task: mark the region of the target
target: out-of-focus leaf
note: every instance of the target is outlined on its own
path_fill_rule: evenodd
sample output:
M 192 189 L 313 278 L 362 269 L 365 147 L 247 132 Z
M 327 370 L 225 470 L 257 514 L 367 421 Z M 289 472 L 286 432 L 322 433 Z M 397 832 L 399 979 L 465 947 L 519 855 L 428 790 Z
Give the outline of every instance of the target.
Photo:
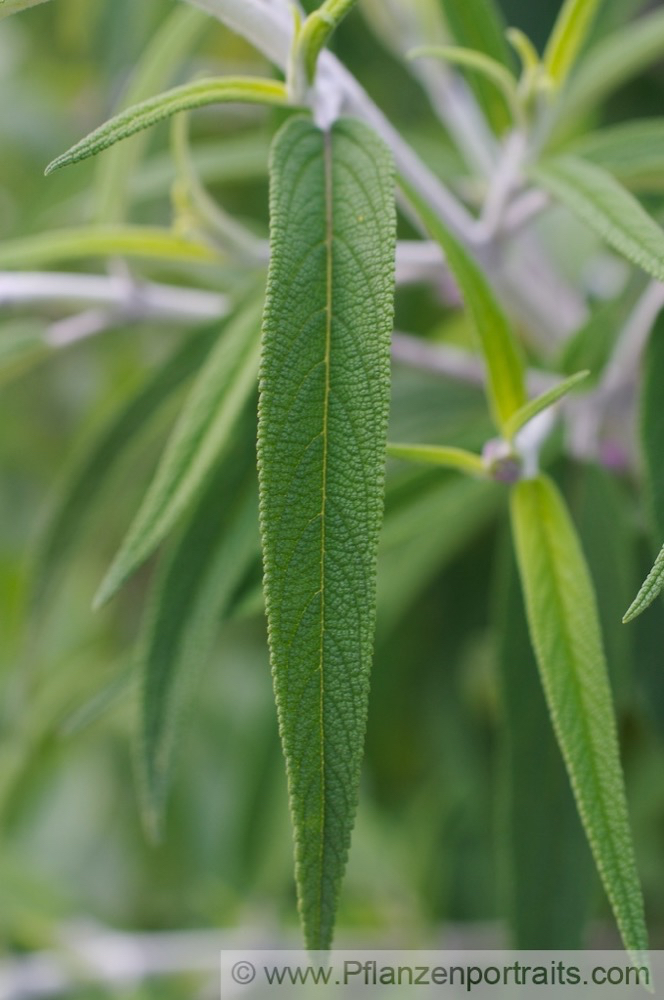
M 255 456 L 252 435 L 240 436 L 232 460 L 223 465 L 221 474 L 213 477 L 155 580 L 139 640 L 136 664 L 141 684 L 137 753 L 138 781 L 146 827 L 154 839 L 160 838 L 165 805 L 175 763 L 175 754 L 193 689 L 213 646 L 217 629 L 250 565 L 259 555 L 258 511 L 255 477 Z
M 513 488 L 511 510 L 516 552 L 525 600 L 529 627 L 552 723 L 571 781 L 581 820 L 625 945 L 636 961 L 645 960 L 648 942 L 640 884 L 635 861 L 626 802 L 613 705 L 602 644 L 593 587 L 576 533 L 563 501 L 554 484 L 542 474 L 535 479 L 523 481 Z
M 664 281 L 664 234 L 661 228 L 645 211 L 632 195 L 609 174 L 601 168 L 572 156 L 566 156 L 540 163 L 532 169 L 533 180 L 559 200 L 616 250 L 658 280 Z
M 473 476 L 482 478 L 486 476 L 487 469 L 481 457 L 475 454 L 459 448 L 446 446 L 402 444 L 388 444 L 388 455 L 394 458 L 417 463 L 430 464 L 447 468 L 452 468 Z
M 0 387 L 13 379 L 22 375 L 49 355 L 52 349 L 47 344 L 44 337 L 45 323 L 38 321 L 24 321 L 20 320 L 3 324 L 0 330 Z
M 462 4 L 456 0 L 441 0 L 444 15 L 454 40 L 462 47 L 474 50 L 496 61 L 509 69 L 513 67 L 512 54 L 506 42 L 505 35 L 506 25 L 499 5 L 492 0 L 466 0 Z M 510 125 L 510 114 L 505 100 L 486 79 L 471 72 L 469 76 L 469 81 L 488 120 L 496 132 L 502 132 Z
M 95 155 L 120 141 L 177 113 L 219 103 L 253 103 L 286 106 L 290 103 L 286 86 L 279 81 L 237 77 L 206 79 L 183 85 L 144 101 L 120 113 L 91 133 L 49 164 L 45 171 L 47 175 L 61 168 Z
M 218 255 L 211 246 L 182 237 L 167 229 L 138 226 L 114 226 L 110 227 L 86 227 L 57 230 L 7 241 L 0 246 L 0 269 L 24 269 L 45 267 L 71 260 L 76 260 L 94 256 L 123 256 L 195 263 L 213 263 L 218 261 Z
M 135 105 L 161 90 L 179 69 L 180 64 L 201 36 L 205 27 L 209 25 L 208 19 L 202 12 L 190 7 L 177 7 L 170 15 L 156 33 L 135 69 L 123 100 L 124 107 Z M 111 151 L 99 161 L 95 185 L 94 216 L 99 224 L 108 224 L 118 223 L 124 220 L 126 203 L 132 177 L 138 165 L 145 147 L 145 136 L 138 136 L 130 142 L 126 142 Z
M 26 9 L 47 1 L 45 0 L 0 0 L 0 20 L 13 14 L 18 13 Z
M 210 473 L 228 452 L 241 415 L 256 383 L 259 355 L 260 305 L 252 300 L 231 320 L 198 376 L 162 456 L 157 470 L 139 510 L 94 600 L 97 608 L 112 597 L 131 574 L 146 560 L 174 526 L 204 483 Z
M 458 282 L 486 360 L 489 378 L 488 390 L 492 413 L 497 426 L 502 430 L 511 416 L 527 402 L 524 381 L 524 368 L 518 344 L 509 322 L 481 270 L 461 244 L 442 223 L 422 196 L 403 179 L 399 178 L 400 184 L 433 238 L 439 243 L 445 254 L 447 263 Z
M 59 498 L 39 541 L 34 561 L 34 599 L 39 601 L 43 597 L 61 567 L 62 562 L 85 523 L 96 500 L 105 490 L 109 475 L 123 455 L 124 450 L 179 386 L 200 367 L 219 335 L 219 327 L 215 325 L 189 335 L 183 344 L 143 385 L 86 446 L 85 450 L 67 472 L 58 492 Z
M 570 153 L 605 169 L 630 188 L 651 191 L 661 191 L 664 187 L 664 118 L 655 118 L 639 121 L 631 121 L 596 131 L 580 138 L 568 147 Z
M 544 53 L 544 65 L 551 79 L 559 86 L 563 84 L 573 67 L 591 29 L 593 20 L 603 0 L 565 0 L 556 21 Z
M 510 115 L 514 122 L 521 122 L 522 114 L 517 88 L 517 81 L 513 74 L 500 62 L 484 54 L 471 49 L 451 46 L 424 46 L 412 50 L 409 54 L 409 58 L 434 57 L 439 58 L 450 63 L 472 71 L 489 83 L 501 93 L 510 111 Z
M 541 412 L 554 404 L 566 395 L 577 385 L 589 375 L 589 371 L 580 371 L 570 376 L 526 404 L 514 414 L 507 422 L 504 428 L 505 437 L 509 440 L 515 436 L 521 428 Z
M 661 312 L 656 320 L 646 349 L 641 397 L 640 432 L 644 461 L 644 467 L 649 513 L 655 539 L 657 544 L 664 538 L 664 464 L 662 457 L 664 446 L 664 408 L 662 404 L 662 389 L 664 385 L 664 312 Z
M 296 880 L 306 943 L 312 950 L 329 948 L 356 806 L 366 718 L 375 613 L 375 566 L 383 503 L 383 485 L 390 379 L 390 338 L 392 333 L 396 228 L 393 166 L 389 152 L 371 130 L 358 121 L 339 119 L 327 134 L 299 117 L 279 131 L 271 156 L 271 258 L 264 326 L 259 433 L 259 460 L 266 599 L 275 689 L 287 767 L 296 846 Z
M 617 339 L 636 301 L 635 289 L 630 287 L 616 300 L 599 304 L 592 312 L 589 319 L 564 343 L 558 365 L 559 369 L 568 376 L 581 369 L 589 370 L 588 385 L 596 384 L 610 358 Z M 638 279 L 639 293 L 642 289 L 642 279 L 639 274 Z
M 501 795 L 498 807 L 504 841 L 502 856 L 502 888 L 510 917 L 513 947 L 520 949 L 572 949 L 582 947 L 584 924 L 590 908 L 589 894 L 593 886 L 591 859 L 560 752 L 552 731 L 532 649 L 513 555 L 505 546 L 497 579 L 495 610 L 497 657 L 503 714 L 502 738 L 503 748 Z

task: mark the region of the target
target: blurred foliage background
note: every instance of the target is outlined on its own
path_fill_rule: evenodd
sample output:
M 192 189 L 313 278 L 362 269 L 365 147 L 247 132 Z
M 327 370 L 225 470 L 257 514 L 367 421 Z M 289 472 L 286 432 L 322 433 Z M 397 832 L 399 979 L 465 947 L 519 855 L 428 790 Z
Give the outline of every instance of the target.
M 122 326 L 42 358 L 14 349 L 66 314 L 62 310 L 2 309 L 0 316 L 0 949 L 6 953 L 57 946 L 61 927 L 77 920 L 134 931 L 215 927 L 290 932 L 297 940 L 289 817 L 255 569 L 203 672 L 183 744 L 163 844 L 150 846 L 142 832 L 132 777 L 133 647 L 151 568 L 139 574 L 108 609 L 93 615 L 89 603 L 142 495 L 182 393 L 140 433 L 110 477 L 38 611 L 29 611 L 31 559 L 67 468 L 103 424 L 191 331 L 174 323 Z M 579 833 L 536 682 L 504 695 L 515 663 L 531 662 L 505 539 L 504 497 L 501 490 L 395 464 L 391 469 L 380 581 L 379 624 L 362 795 L 340 915 L 339 941 L 356 931 L 410 946 L 463 941 L 507 940 L 506 915 L 519 925 L 519 892 L 530 893 L 533 928 L 570 925 L 570 935 L 548 943 L 574 943 L 587 912 L 594 939 L 615 944 L 606 904 Z M 0 248 L 28 235 L 89 222 L 98 215 L 103 156 L 44 180 L 44 164 L 112 113 L 150 40 L 174 7 L 172 0 L 60 0 L 0 23 Z M 650 564 L 637 481 L 559 460 L 554 470 L 570 498 L 597 584 L 621 721 L 621 735 L 637 852 L 654 941 L 664 948 L 664 673 L 664 614 L 651 612 L 627 632 L 619 620 Z M 191 124 L 202 174 L 218 201 L 259 236 L 267 233 L 266 153 L 280 114 L 246 107 L 199 114 Z M 463 166 L 417 85 L 356 14 L 338 32 L 336 51 L 435 170 L 463 189 Z M 432 440 L 479 448 L 489 432 L 480 391 L 396 366 L 391 437 L 396 440 Z M 172 216 L 168 125 L 150 132 L 145 159 L 132 175 L 127 215 L 134 222 L 168 225 Z M 269 70 L 251 48 L 211 20 L 171 78 L 178 81 L 206 71 L 264 73 Z M 465 323 L 429 286 L 399 289 L 396 326 L 435 340 L 466 343 Z M 229 258 L 219 267 L 132 260 L 131 270 L 139 276 L 224 292 L 245 279 Z M 664 72 L 659 65 L 619 92 L 600 120 L 615 121 L 657 113 L 664 98 Z M 558 7 L 556 1 L 504 0 L 505 18 L 543 44 Z M 522 761 L 503 721 L 522 711 L 542 731 L 542 760 Z M 595 29 L 605 33 L 645 5 L 636 0 L 612 0 Z M 538 860 L 553 833 L 572 875 L 562 882 Z M 191 996 L 191 984 L 176 982 L 140 996 Z M 65 266 L 95 273 L 107 265 L 91 260 Z M 503 792 L 516 782 L 510 813 Z M 515 831 L 514 816 L 530 817 Z M 547 829 L 553 811 L 561 825 Z

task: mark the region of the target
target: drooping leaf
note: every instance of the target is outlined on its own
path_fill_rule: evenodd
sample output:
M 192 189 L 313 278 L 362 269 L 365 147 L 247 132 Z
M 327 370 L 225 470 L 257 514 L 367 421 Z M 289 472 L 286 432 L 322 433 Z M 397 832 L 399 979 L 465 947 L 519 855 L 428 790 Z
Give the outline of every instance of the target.
M 583 930 L 590 907 L 590 893 L 593 888 L 591 860 L 561 756 L 552 731 L 530 641 L 513 553 L 505 547 L 497 576 L 495 610 L 496 652 L 503 718 L 500 796 L 498 807 L 503 842 L 501 881 L 511 928 L 511 946 L 520 949 L 572 949 L 583 947 Z
M 534 180 L 565 205 L 617 251 L 658 280 L 664 281 L 664 234 L 661 228 L 645 211 L 636 199 L 605 170 L 572 156 L 564 156 L 538 164 L 531 172 Z
M 116 143 L 177 113 L 213 104 L 224 103 L 253 103 L 286 106 L 290 103 L 287 90 L 284 84 L 278 81 L 256 78 L 230 77 L 215 79 L 204 79 L 180 86 L 142 102 L 122 112 L 91 133 L 49 164 L 45 171 L 47 175 L 63 167 L 93 156 Z
M 0 0 L 0 20 L 13 14 L 18 13 L 26 9 L 47 1 L 45 0 Z
M 506 24 L 499 6 L 492 0 L 467 0 L 463 3 L 453 0 L 441 0 L 444 15 L 452 35 L 458 45 L 478 52 L 489 57 L 509 69 L 513 68 L 512 54 L 506 42 L 505 35 Z M 469 81 L 488 120 L 496 132 L 502 133 L 510 124 L 510 115 L 504 99 L 487 80 L 471 72 L 469 76 Z
M 565 0 L 556 21 L 544 53 L 544 65 L 551 79 L 559 86 L 563 84 L 574 65 L 587 37 L 602 0 Z
M 454 469 L 479 478 L 484 478 L 487 473 L 487 467 L 480 456 L 461 448 L 445 446 L 402 444 L 388 444 L 388 454 L 392 457 L 408 461 L 427 464 L 431 464 L 441 467 Z
M 505 435 L 508 440 L 512 439 L 521 428 L 541 412 L 554 404 L 570 392 L 574 387 L 587 378 L 589 371 L 581 371 L 570 376 L 526 404 L 514 414 L 507 422 L 504 428 Z
M 512 72 L 495 59 L 475 50 L 461 47 L 449 46 L 424 46 L 415 49 L 409 53 L 409 58 L 432 57 L 440 58 L 452 64 L 471 70 L 485 81 L 489 83 L 501 93 L 509 109 L 512 120 L 518 123 L 522 120 L 522 111 L 517 88 L 517 81 Z
M 213 476 L 154 582 L 139 639 L 136 666 L 141 687 L 137 741 L 137 771 L 146 828 L 154 839 L 160 839 L 165 805 L 175 762 L 175 753 L 195 685 L 214 644 L 218 626 L 229 609 L 235 593 L 249 567 L 259 557 L 258 508 L 256 499 L 254 433 L 239 435 L 231 461 L 224 463 L 219 473 Z
M 147 559 L 175 525 L 215 467 L 228 452 L 240 418 L 254 387 L 258 370 L 260 311 L 257 301 L 250 301 L 230 322 L 202 369 L 189 395 L 140 508 L 124 540 L 95 597 L 94 605 L 98 608 L 113 596 L 131 574 Z
M 33 602 L 39 602 L 61 569 L 63 560 L 83 528 L 96 501 L 107 488 L 108 479 L 128 446 L 185 380 L 199 368 L 219 336 L 219 326 L 215 324 L 189 335 L 181 347 L 147 379 L 138 391 L 122 406 L 87 444 L 85 450 L 65 474 L 58 491 L 58 500 L 40 537 L 34 559 Z
M 560 494 L 548 477 L 541 475 L 535 479 L 522 481 L 513 490 L 511 501 L 512 524 L 531 637 L 552 723 L 570 778 L 581 820 L 626 948 L 637 958 L 646 952 L 648 943 L 640 885 L 633 851 L 618 744 L 616 724 L 602 643 L 593 588 L 577 535 Z
M 487 365 L 489 381 L 488 391 L 492 414 L 498 428 L 502 430 L 508 421 L 527 401 L 524 383 L 524 366 L 516 339 L 509 322 L 481 270 L 466 250 L 433 212 L 424 198 L 400 177 L 399 182 L 433 238 L 440 244 L 445 254 L 447 263 L 458 283 L 480 342 Z
M 653 566 L 632 603 L 623 617 L 623 623 L 627 623 L 642 613 L 657 598 L 664 588 L 664 545 L 658 555 Z
M 274 680 L 287 767 L 296 846 L 296 882 L 307 947 L 329 948 L 354 815 L 365 727 L 375 611 L 375 562 L 382 511 L 392 321 L 395 241 L 394 175 L 390 155 L 372 132 L 359 122 L 341 119 L 325 134 L 304 119 L 290 121 L 276 137 L 271 160 L 271 259 L 264 327 L 259 430 L 259 460 L 266 599 Z
M 298 31 L 298 39 L 297 43 L 298 51 L 296 55 L 302 58 L 308 84 L 314 83 L 317 61 L 320 53 L 340 23 L 350 12 L 358 0 L 324 0 L 317 8 L 310 13 Z
M 570 81 L 569 86 L 556 108 L 556 123 L 552 138 L 563 135 L 588 112 L 597 107 L 610 95 L 633 77 L 643 72 L 664 54 L 664 10 L 656 9 L 631 23 L 623 24 L 620 28 L 593 47 L 587 55 Z
M 653 118 L 640 121 L 631 121 L 605 128 L 583 136 L 568 147 L 570 153 L 602 167 L 631 189 L 654 191 L 661 191 L 664 186 L 664 118 Z

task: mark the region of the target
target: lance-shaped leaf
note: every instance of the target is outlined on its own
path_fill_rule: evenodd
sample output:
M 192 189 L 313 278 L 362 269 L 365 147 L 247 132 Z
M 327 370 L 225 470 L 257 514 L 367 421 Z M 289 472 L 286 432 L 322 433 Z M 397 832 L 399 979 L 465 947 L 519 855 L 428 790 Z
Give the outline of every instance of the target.
M 328 949 L 354 816 L 365 727 L 376 602 L 375 583 L 376 552 L 383 507 L 383 485 L 389 391 L 395 245 L 394 177 L 390 155 L 371 131 L 357 121 L 340 120 L 325 134 L 304 119 L 290 121 L 276 138 L 271 159 L 271 259 L 264 327 L 259 432 L 259 459 L 266 598 L 276 697 L 287 767 L 296 846 L 296 882 L 307 947 Z
M 664 588 L 664 546 L 660 551 L 652 568 L 641 587 L 636 597 L 623 617 L 623 622 L 627 623 L 643 612 L 659 595 Z
M 447 263 L 458 283 L 480 342 L 487 366 L 489 379 L 488 394 L 494 420 L 499 429 L 503 430 L 508 421 L 527 401 L 524 379 L 524 365 L 516 339 L 509 322 L 482 272 L 471 256 L 433 212 L 424 198 L 400 176 L 399 182 L 433 238 L 439 243 L 445 254 Z
M 568 771 L 582 823 L 626 948 L 636 957 L 646 953 L 648 943 L 640 885 L 635 861 L 618 746 L 617 731 L 592 582 L 573 525 L 559 492 L 549 478 L 543 476 L 521 482 L 512 490 L 511 511 L 518 564 L 524 593 L 529 627 L 551 720 Z
M 58 492 L 58 499 L 40 538 L 34 560 L 34 602 L 38 604 L 61 568 L 62 562 L 79 534 L 96 501 L 108 487 L 109 477 L 124 455 L 128 447 L 186 379 L 201 366 L 219 335 L 219 326 L 215 325 L 189 335 L 182 346 L 146 380 L 139 390 L 95 435 L 65 474 Z
M 475 477 L 482 478 L 487 477 L 487 467 L 481 456 L 460 448 L 451 446 L 440 446 L 421 444 L 407 444 L 388 444 L 388 453 L 391 457 L 422 464 L 429 464 L 445 468 L 454 469 Z
M 125 110 L 91 133 L 49 164 L 45 172 L 49 174 L 60 168 L 83 160 L 100 152 L 116 143 L 177 113 L 213 104 L 224 103 L 251 103 L 286 106 L 290 103 L 285 85 L 278 81 L 257 78 L 229 77 L 216 79 L 204 79 L 174 88 Z
M 523 426 L 544 410 L 556 403 L 573 389 L 577 384 L 586 379 L 590 372 L 586 370 L 573 374 L 526 404 L 515 413 L 507 422 L 504 429 L 504 433 L 508 440 L 515 436 Z
M 129 576 L 146 560 L 174 526 L 205 482 L 211 471 L 227 454 L 242 413 L 256 383 L 260 343 L 260 310 L 257 302 L 253 301 L 242 309 L 230 323 L 198 376 L 167 445 L 148 491 L 123 543 L 96 595 L 94 605 L 99 607 L 112 597 Z
M 24 10 L 41 3 L 46 2 L 46 0 L 0 0 L 0 20 L 6 17 Z
M 480 52 L 462 47 L 448 46 L 422 46 L 413 50 L 408 54 L 409 58 L 430 57 L 436 57 L 445 60 L 454 65 L 472 70 L 502 94 L 510 110 L 512 119 L 518 123 L 523 123 L 523 113 L 518 93 L 517 81 L 513 73 L 498 61 Z
M 558 16 L 544 54 L 544 65 L 551 79 L 559 85 L 563 83 L 573 67 L 587 37 L 602 0 L 566 0 Z
M 136 665 L 141 684 L 137 746 L 137 771 L 146 828 L 156 841 L 160 836 L 164 809 L 173 771 L 175 753 L 195 686 L 214 644 L 218 626 L 231 607 L 232 600 L 249 567 L 259 556 L 258 512 L 255 477 L 254 420 L 254 433 L 239 435 L 230 462 L 224 463 L 203 493 L 180 537 L 159 571 L 144 618 Z
M 634 197 L 606 171 L 599 167 L 572 156 L 564 156 L 538 164 L 531 172 L 534 180 L 566 206 L 618 252 L 660 281 L 664 281 L 664 234 L 661 228 L 645 211 Z

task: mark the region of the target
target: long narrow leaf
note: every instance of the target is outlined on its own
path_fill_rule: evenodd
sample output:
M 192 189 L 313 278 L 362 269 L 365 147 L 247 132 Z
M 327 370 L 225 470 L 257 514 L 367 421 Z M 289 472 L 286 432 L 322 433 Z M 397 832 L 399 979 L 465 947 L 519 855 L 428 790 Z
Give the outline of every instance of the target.
M 516 339 L 509 322 L 481 270 L 466 250 L 432 211 L 425 199 L 403 179 L 399 177 L 399 182 L 433 238 L 440 244 L 445 254 L 447 262 L 459 285 L 482 348 L 487 365 L 489 378 L 488 394 L 494 419 L 501 431 L 508 421 L 527 401 L 524 382 L 524 366 Z
M 662 547 L 652 568 L 634 600 L 622 619 L 624 623 L 628 623 L 639 615 L 657 598 L 664 588 L 664 547 Z
M 504 429 L 505 436 L 510 439 L 527 423 L 540 413 L 560 400 L 589 375 L 590 371 L 580 371 L 565 379 L 538 397 L 530 401 L 514 414 L 507 422 Z
M 452 46 L 422 46 L 408 53 L 410 58 L 427 57 L 436 57 L 458 66 L 472 70 L 488 82 L 502 94 L 511 113 L 512 119 L 516 122 L 520 122 L 523 116 L 517 89 L 517 81 L 513 74 L 501 63 L 489 56 L 475 50 Z
M 290 103 L 284 83 L 258 78 L 229 77 L 216 79 L 206 79 L 183 85 L 149 99 L 122 112 L 94 131 L 48 165 L 46 174 L 94 155 L 120 141 L 177 113 L 217 103 L 253 103 L 286 106 Z
M 632 190 L 661 191 L 664 187 L 664 119 L 660 117 L 623 123 L 590 133 L 580 138 L 569 147 L 569 152 L 601 167 L 609 172 Z
M 511 512 L 518 563 L 525 597 L 529 627 L 552 723 L 569 774 L 581 819 L 626 948 L 637 958 L 645 953 L 648 945 L 640 885 L 635 862 L 618 747 L 617 732 L 592 583 L 571 519 L 554 484 L 544 476 L 518 483 L 512 494 Z
M 487 469 L 481 457 L 473 453 L 457 447 L 425 445 L 401 444 L 388 444 L 388 454 L 392 457 L 403 460 L 455 469 L 483 479 L 487 473 Z
M 366 718 L 376 601 L 375 586 L 376 551 L 383 504 L 383 484 L 389 392 L 395 244 L 394 174 L 389 152 L 365 125 L 342 118 L 325 134 L 304 119 L 290 121 L 276 138 L 271 160 L 271 260 L 264 328 L 259 433 L 259 459 L 266 598 L 274 681 L 287 768 L 296 846 L 296 882 L 307 947 L 329 948 L 356 805 Z
M 146 495 L 123 543 L 96 595 L 94 605 L 99 607 L 111 598 L 128 578 L 152 553 L 173 527 L 192 501 L 214 467 L 228 451 L 240 417 L 255 385 L 258 367 L 260 312 L 257 302 L 251 302 L 233 319 L 208 359 L 191 391 Z
M 166 801 L 175 762 L 175 753 L 195 686 L 212 648 L 219 624 L 229 609 L 235 593 L 249 567 L 259 556 L 258 510 L 255 479 L 254 433 L 240 436 L 232 458 L 212 480 L 194 509 L 188 523 L 155 580 L 139 640 L 136 668 L 139 674 L 141 689 L 137 746 L 137 771 L 146 828 L 155 840 L 160 838 Z
M 6 17 L 24 10 L 41 3 L 46 2 L 46 0 L 0 0 L 0 20 Z
M 558 16 L 544 54 L 544 64 L 551 78 L 559 85 L 563 83 L 573 67 L 587 37 L 602 0 L 566 0 Z
M 661 228 L 645 211 L 636 199 L 609 174 L 601 168 L 572 156 L 565 156 L 541 163 L 531 170 L 534 180 L 559 200 L 616 250 L 658 280 L 664 281 L 664 234 Z

